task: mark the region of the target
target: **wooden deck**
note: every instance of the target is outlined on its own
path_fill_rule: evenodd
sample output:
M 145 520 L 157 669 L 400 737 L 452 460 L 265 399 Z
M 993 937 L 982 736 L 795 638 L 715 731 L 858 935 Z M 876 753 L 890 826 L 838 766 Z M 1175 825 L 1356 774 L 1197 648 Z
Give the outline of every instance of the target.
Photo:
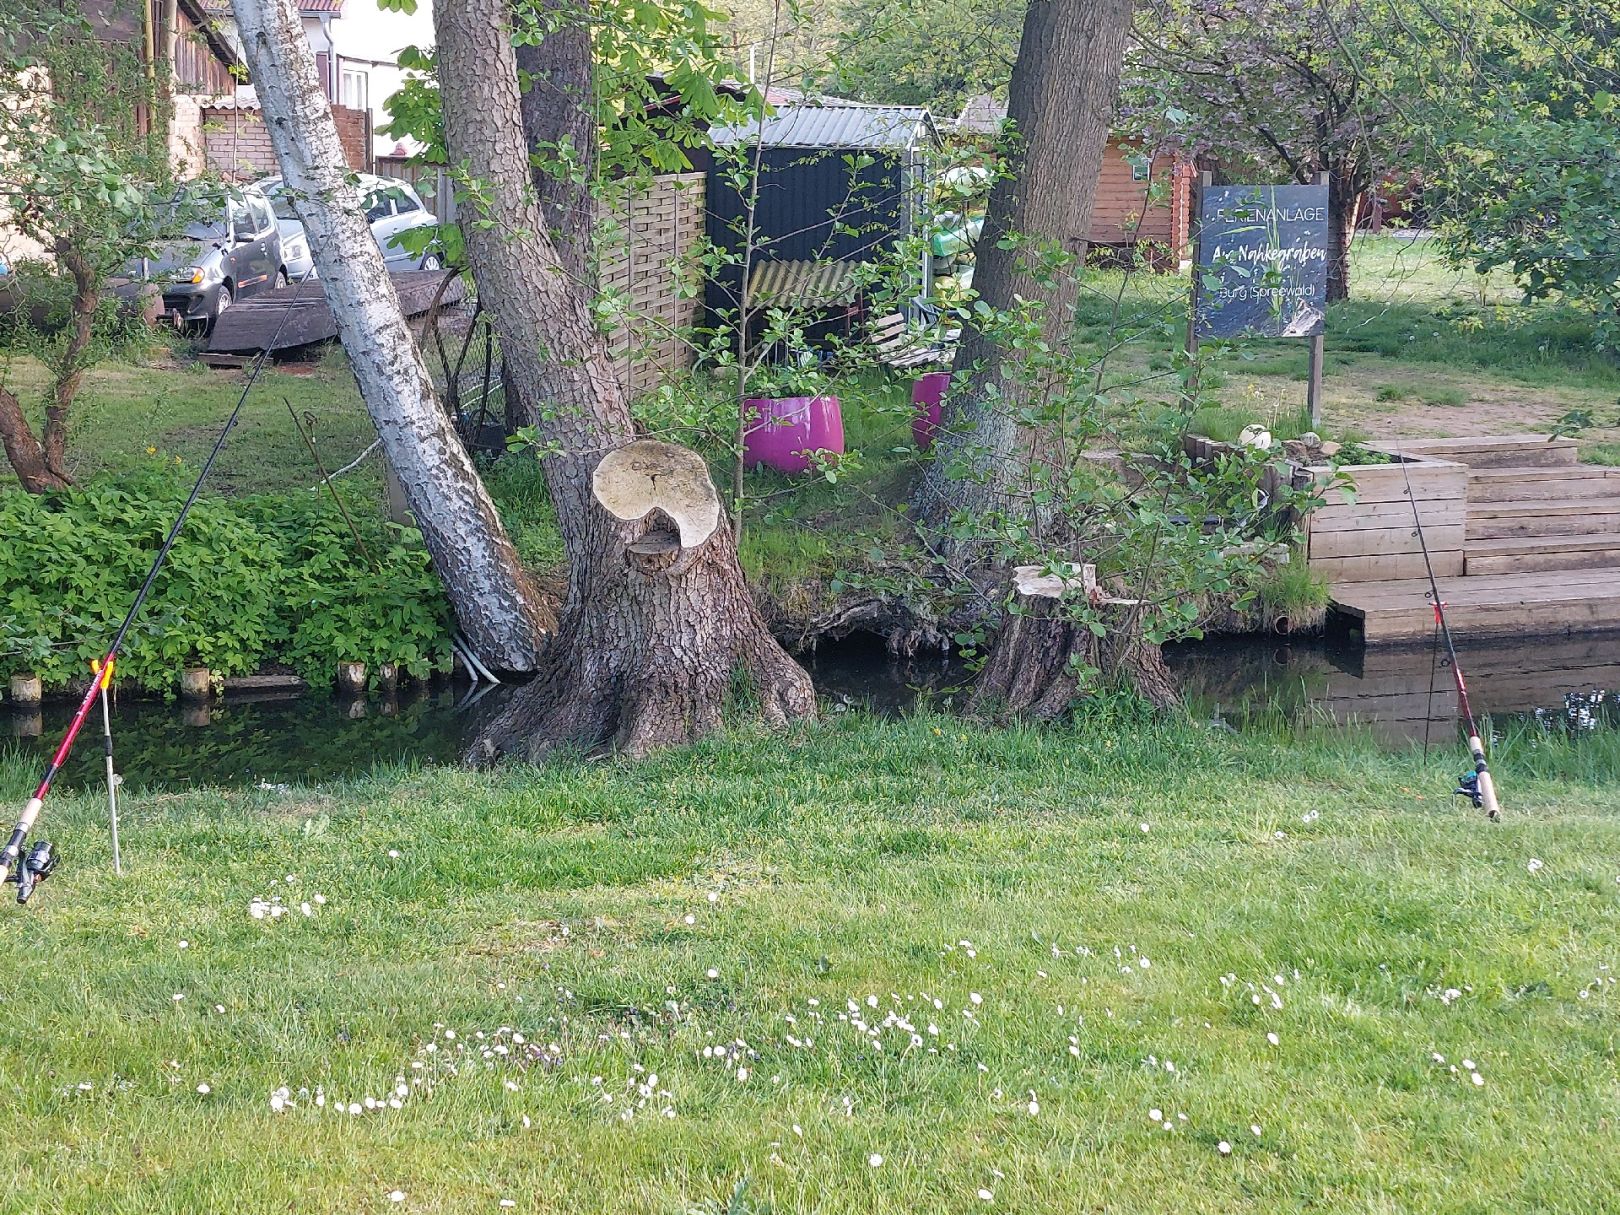
M 1554 636 L 1605 630 L 1620 630 L 1620 573 L 1613 569 L 1483 575 L 1443 578 L 1437 580 L 1453 633 L 1479 637 Z M 1368 643 L 1429 642 L 1435 626 L 1427 578 L 1342 584 L 1333 588 L 1333 609 L 1359 622 Z
M 210 334 L 207 350 L 210 354 L 256 354 L 267 347 L 274 351 L 285 351 L 337 338 L 337 324 L 317 280 L 276 290 L 268 291 L 239 302 L 221 316 Z M 445 276 L 445 271 L 400 271 L 389 275 L 407 318 L 425 313 Z M 459 277 L 446 289 L 442 303 L 446 306 L 460 302 L 464 293 Z
M 1482 637 L 1546 637 L 1620 630 L 1620 470 L 1579 465 L 1573 440 L 1526 435 L 1487 438 L 1413 441 L 1399 453 L 1431 462 L 1416 493 L 1448 618 L 1456 635 Z M 1370 493 L 1353 504 L 1334 502 L 1316 514 L 1327 526 L 1311 533 L 1310 562 L 1333 580 L 1332 609 L 1361 629 L 1367 644 L 1427 643 L 1435 625 L 1421 554 L 1414 554 L 1413 504 L 1390 472 L 1376 467 L 1365 472 Z M 1462 480 L 1462 497 L 1454 499 L 1449 476 L 1432 468 L 1436 461 L 1455 468 Z

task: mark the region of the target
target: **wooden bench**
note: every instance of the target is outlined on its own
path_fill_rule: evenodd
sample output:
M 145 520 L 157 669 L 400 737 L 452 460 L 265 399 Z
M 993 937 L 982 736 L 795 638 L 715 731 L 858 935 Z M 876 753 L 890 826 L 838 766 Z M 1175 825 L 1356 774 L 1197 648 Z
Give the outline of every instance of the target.
M 924 322 L 920 325 L 912 324 L 903 313 L 897 312 L 875 319 L 868 328 L 869 340 L 880 363 L 899 370 L 906 370 L 935 365 L 946 365 L 952 360 L 960 333 L 959 328 L 940 333 L 937 313 L 930 309 L 924 312 Z

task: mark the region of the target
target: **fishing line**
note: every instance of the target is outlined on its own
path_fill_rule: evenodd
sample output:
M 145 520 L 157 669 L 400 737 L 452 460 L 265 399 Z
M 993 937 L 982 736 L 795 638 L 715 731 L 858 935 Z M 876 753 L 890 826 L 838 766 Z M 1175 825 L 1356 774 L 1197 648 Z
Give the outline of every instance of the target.
M 1468 731 L 1468 744 L 1474 763 L 1474 771 L 1463 776 L 1455 793 L 1468 798 L 1476 808 L 1483 808 L 1491 821 L 1500 820 L 1500 811 L 1491 774 L 1488 769 L 1483 745 L 1470 702 L 1463 670 L 1459 660 L 1435 574 L 1401 442 L 1397 435 L 1395 443 L 1397 458 L 1400 462 L 1408 498 L 1413 510 L 1415 527 L 1430 587 L 1429 595 L 1439 632 L 1445 643 L 1459 697 L 1459 706 Z
M 35 824 L 52 787 L 97 699 L 105 696 L 121 650 L 202 489 L 270 355 L 300 299 L 298 289 L 313 271 L 313 266 L 294 287 L 275 330 L 259 352 L 233 410 L 226 421 L 103 658 L 93 665 L 94 677 L 75 712 L 66 731 L 0 855 L 0 882 L 15 881 L 18 887 L 18 903 L 25 903 L 37 884 L 53 872 L 59 858 L 48 841 L 39 841 L 19 865 L 23 844 Z M 110 716 L 106 723 L 110 801 L 114 816 L 115 863 L 121 869 L 121 860 L 116 853 L 116 792 L 112 782 Z

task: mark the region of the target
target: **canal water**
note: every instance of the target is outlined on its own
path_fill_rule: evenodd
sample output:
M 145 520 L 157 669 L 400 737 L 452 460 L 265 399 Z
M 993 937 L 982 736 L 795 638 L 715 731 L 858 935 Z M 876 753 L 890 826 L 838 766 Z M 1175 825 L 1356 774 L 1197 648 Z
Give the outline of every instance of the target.
M 441 685 L 408 690 L 397 697 L 347 701 L 315 694 L 229 694 L 207 707 L 125 697 L 115 706 L 114 727 L 119 769 L 132 787 L 165 788 L 321 781 L 397 762 L 454 763 L 471 740 L 504 706 L 513 689 Z M 1450 667 L 1427 650 L 1373 651 L 1317 640 L 1246 638 L 1167 647 L 1167 658 L 1194 710 L 1238 727 L 1256 714 L 1363 723 L 1389 743 L 1443 743 L 1457 737 L 1456 694 Z M 1497 717 L 1536 715 L 1553 729 L 1620 725 L 1620 636 L 1611 635 L 1513 645 L 1468 644 L 1460 651 L 1476 713 Z M 805 660 L 830 713 L 863 709 L 892 715 L 925 703 L 950 711 L 972 676 L 965 664 L 955 660 L 890 661 L 879 644 L 855 640 L 824 648 Z M 55 699 L 35 713 L 0 708 L 0 752 L 42 764 L 65 727 L 73 705 Z M 64 785 L 94 786 L 102 780 L 99 713 L 91 719 L 62 779 Z

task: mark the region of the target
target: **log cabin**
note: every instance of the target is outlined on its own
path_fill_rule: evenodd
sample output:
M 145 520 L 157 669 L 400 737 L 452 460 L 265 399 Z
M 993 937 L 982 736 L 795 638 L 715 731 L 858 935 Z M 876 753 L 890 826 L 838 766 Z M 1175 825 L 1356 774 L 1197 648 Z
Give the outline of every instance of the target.
M 1171 152 L 1154 152 L 1139 140 L 1114 135 L 1106 146 L 1087 240 L 1093 249 L 1115 258 L 1142 258 L 1158 268 L 1177 270 L 1190 256 L 1191 222 L 1195 168 L 1190 157 Z M 986 95 L 970 99 L 953 125 L 958 137 L 988 143 L 994 140 L 1006 118 L 1007 104 Z

